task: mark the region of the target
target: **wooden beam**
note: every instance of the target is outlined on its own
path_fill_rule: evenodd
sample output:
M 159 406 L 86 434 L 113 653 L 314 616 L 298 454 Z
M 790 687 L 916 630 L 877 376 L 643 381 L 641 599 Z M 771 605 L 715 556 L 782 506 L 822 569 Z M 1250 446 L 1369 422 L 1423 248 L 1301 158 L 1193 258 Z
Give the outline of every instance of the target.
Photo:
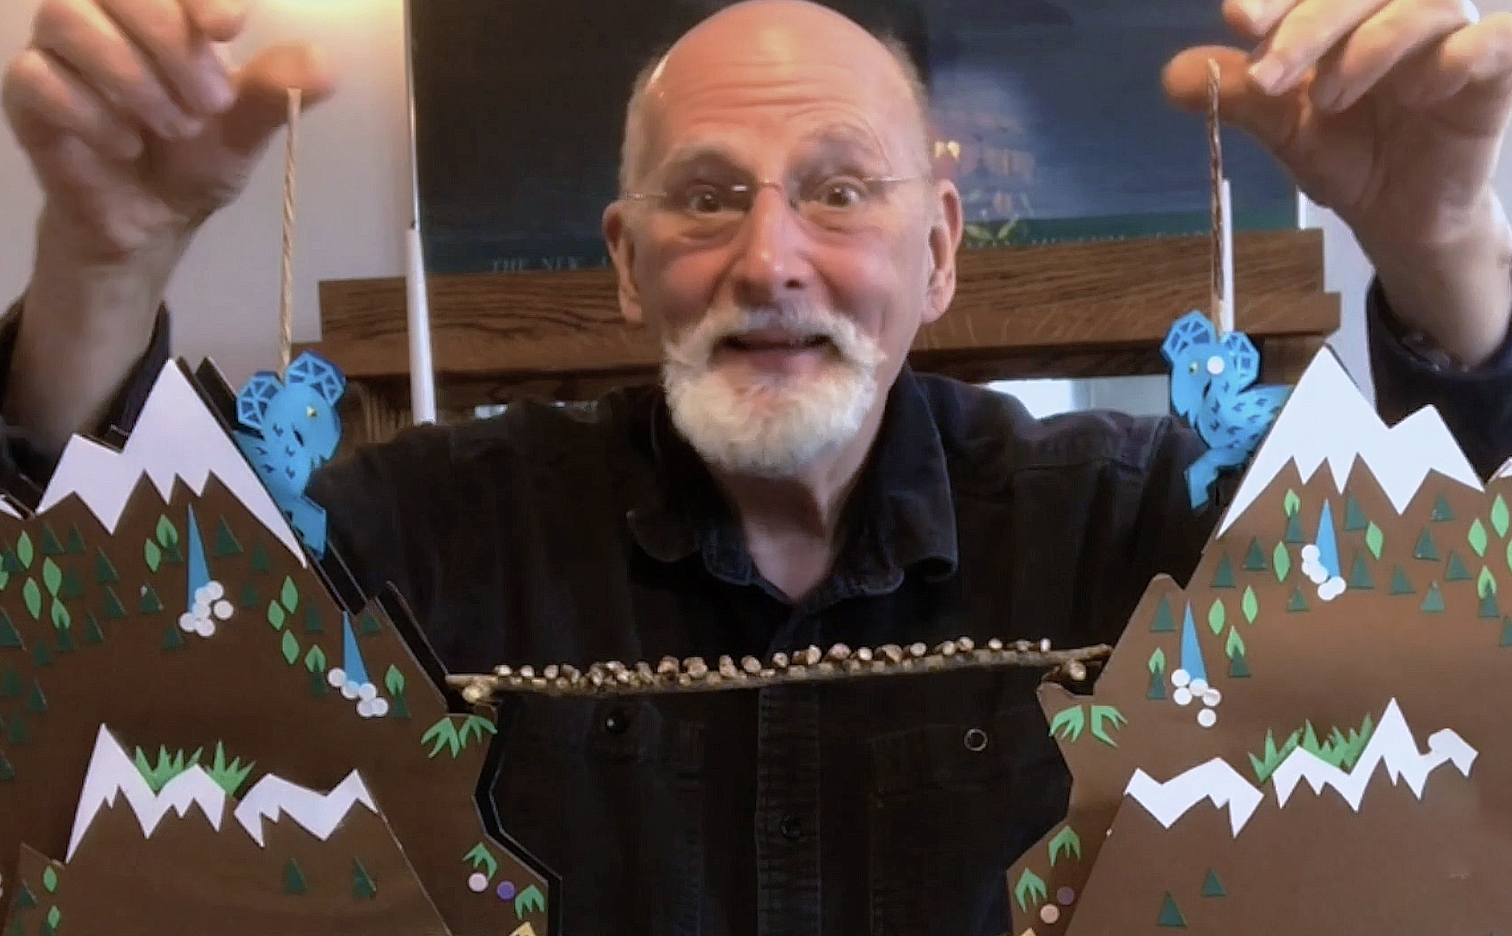
M 948 315 L 920 331 L 912 357 L 917 368 L 985 380 L 1024 376 L 1067 377 L 1159 371 L 1157 348 L 1175 317 L 1205 305 L 1208 293 L 1208 238 L 1168 237 L 969 250 L 960 252 L 957 297 Z M 654 380 L 660 354 L 651 331 L 627 327 L 618 316 L 612 271 L 597 270 L 434 276 L 430 284 L 434 356 L 447 407 L 535 394 L 580 399 L 606 387 Z M 1327 335 L 1339 327 L 1339 299 L 1324 292 L 1321 230 L 1239 233 L 1235 242 L 1236 326 L 1258 340 Z M 378 385 L 406 380 L 408 362 L 404 280 L 389 278 L 321 282 L 322 341 L 308 345 L 333 361 L 350 378 Z

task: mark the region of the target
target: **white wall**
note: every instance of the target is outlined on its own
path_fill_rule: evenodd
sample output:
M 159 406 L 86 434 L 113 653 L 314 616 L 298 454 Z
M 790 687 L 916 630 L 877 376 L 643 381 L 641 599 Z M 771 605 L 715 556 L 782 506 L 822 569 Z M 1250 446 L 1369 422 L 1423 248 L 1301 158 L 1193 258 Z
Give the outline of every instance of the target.
M 242 55 L 270 41 L 309 39 L 325 45 L 343 77 L 340 93 L 301 123 L 299 167 L 299 223 L 296 258 L 296 341 L 319 338 L 316 283 L 322 279 L 399 275 L 403 268 L 402 235 L 408 216 L 407 108 L 404 88 L 402 0 L 262 0 L 245 36 L 232 49 Z M 282 176 L 281 137 L 238 203 L 207 224 L 182 266 L 168 296 L 175 309 L 175 352 L 195 361 L 206 355 L 215 359 L 234 383 L 276 361 Z M 0 297 L 14 297 L 27 282 L 32 258 L 33 221 L 40 202 L 30 171 L 12 137 L 0 133 Z M 1350 235 L 1330 213 L 1312 209 L 1307 220 L 1326 229 L 1327 288 L 1343 293 L 1344 323 L 1333 344 L 1358 381 L 1368 382 L 1361 303 L 1370 270 Z M 1026 400 L 1038 413 L 1089 405 L 1157 412 L 1164 409 L 1164 390 L 1158 377 L 1091 382 L 1076 388 L 1040 383 L 1025 388 Z M 38 0 L 0 1 L 0 58 L 7 59 L 25 45 Z M 1499 172 L 1501 192 L 1512 201 L 1512 171 L 1504 160 Z M 1512 0 L 1489 0 L 1484 9 L 1512 9 Z
M 343 78 L 340 93 L 301 121 L 298 172 L 298 223 L 296 246 L 295 341 L 319 338 L 316 284 L 319 280 L 399 275 L 403 268 L 402 236 L 409 216 L 407 117 L 403 55 L 403 9 L 401 0 L 260 0 L 245 36 L 231 47 L 241 57 L 271 41 L 316 40 L 327 50 Z M 167 297 L 174 309 L 175 351 L 196 363 L 209 355 L 236 385 L 257 369 L 276 366 L 284 139 L 279 135 L 239 203 L 208 222 L 183 263 Z M 31 172 L 12 135 L 0 132 L 0 304 L 6 304 L 26 286 L 32 262 L 33 220 L 41 202 Z M 0 59 L 8 59 L 25 46 L 38 0 L 0 0 Z

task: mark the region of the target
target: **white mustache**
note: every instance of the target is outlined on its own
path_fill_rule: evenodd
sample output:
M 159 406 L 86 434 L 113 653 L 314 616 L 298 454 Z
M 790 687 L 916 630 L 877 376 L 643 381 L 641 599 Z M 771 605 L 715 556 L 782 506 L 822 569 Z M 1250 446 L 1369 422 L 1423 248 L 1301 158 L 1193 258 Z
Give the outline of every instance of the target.
M 803 339 L 820 338 L 828 340 L 847 364 L 868 371 L 881 363 L 885 356 L 878 345 L 849 319 L 827 311 L 813 308 L 790 310 L 755 309 L 727 307 L 712 310 L 691 330 L 679 338 L 666 342 L 664 352 L 668 362 L 697 371 L 705 369 L 716 348 L 724 341 L 764 329 L 778 329 Z

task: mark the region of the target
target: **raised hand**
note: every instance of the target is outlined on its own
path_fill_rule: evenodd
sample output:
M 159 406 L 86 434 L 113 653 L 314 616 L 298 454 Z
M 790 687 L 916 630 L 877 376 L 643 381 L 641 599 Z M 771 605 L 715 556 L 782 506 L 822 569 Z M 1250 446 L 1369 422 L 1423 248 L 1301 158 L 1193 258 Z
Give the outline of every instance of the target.
M 46 216 L 53 232 L 86 258 L 128 257 L 165 239 L 182 238 L 241 191 L 257 158 L 285 118 L 288 87 L 299 88 L 311 104 L 330 92 L 332 79 L 310 49 L 296 46 L 270 48 L 239 70 L 228 63 L 221 46 L 241 33 L 247 0 L 44 0 L 36 15 L 31 43 L 7 67 L 2 100 L 12 129 L 28 155 L 46 195 Z
M 1413 309 L 1422 324 L 1435 325 L 1442 338 L 1463 345 L 1469 358 L 1495 344 L 1506 325 L 1505 287 L 1490 293 L 1483 282 L 1445 283 L 1444 258 L 1453 254 L 1469 260 L 1475 244 L 1506 238 L 1506 221 L 1492 187 L 1492 175 L 1512 110 L 1512 14 L 1481 17 L 1465 0 L 1225 0 L 1223 11 L 1229 23 L 1259 47 L 1252 53 L 1235 48 L 1203 47 L 1186 50 L 1168 64 L 1164 78 L 1168 95 L 1193 111 L 1205 106 L 1208 58 L 1217 59 L 1222 70 L 1221 107 L 1225 118 L 1248 131 L 1279 159 L 1309 198 L 1336 211 L 1351 228 L 1405 308 L 1432 303 L 1452 307 L 1440 322 L 1430 321 L 1439 313 Z M 1483 309 L 1457 308 L 1473 301 L 1472 292 L 1490 299 Z M 1502 261 L 1488 254 L 1479 268 L 1492 272 Z

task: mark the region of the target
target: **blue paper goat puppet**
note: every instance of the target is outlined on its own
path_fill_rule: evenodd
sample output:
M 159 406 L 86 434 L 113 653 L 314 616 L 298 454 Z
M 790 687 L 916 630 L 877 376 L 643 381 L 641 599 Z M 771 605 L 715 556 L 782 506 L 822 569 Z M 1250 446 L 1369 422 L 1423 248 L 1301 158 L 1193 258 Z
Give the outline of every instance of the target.
M 1284 404 L 1292 388 L 1281 386 L 1252 386 L 1259 376 L 1259 354 L 1250 340 L 1243 332 L 1229 332 L 1219 339 L 1210 320 L 1195 310 L 1179 318 L 1160 347 L 1171 373 L 1170 391 L 1173 410 L 1190 424 L 1208 448 L 1186 471 L 1192 508 L 1199 509 L 1208 503 L 1211 487 L 1223 469 L 1242 467 L 1248 462 Z
M 282 379 L 274 372 L 259 372 L 250 379 L 237 395 L 238 428 L 232 436 L 307 549 L 315 556 L 324 557 L 326 538 L 326 511 L 305 495 L 306 486 L 317 469 L 335 455 L 340 439 L 340 421 L 335 407 L 346 389 L 346 379 L 334 365 L 308 350 L 291 362 Z

